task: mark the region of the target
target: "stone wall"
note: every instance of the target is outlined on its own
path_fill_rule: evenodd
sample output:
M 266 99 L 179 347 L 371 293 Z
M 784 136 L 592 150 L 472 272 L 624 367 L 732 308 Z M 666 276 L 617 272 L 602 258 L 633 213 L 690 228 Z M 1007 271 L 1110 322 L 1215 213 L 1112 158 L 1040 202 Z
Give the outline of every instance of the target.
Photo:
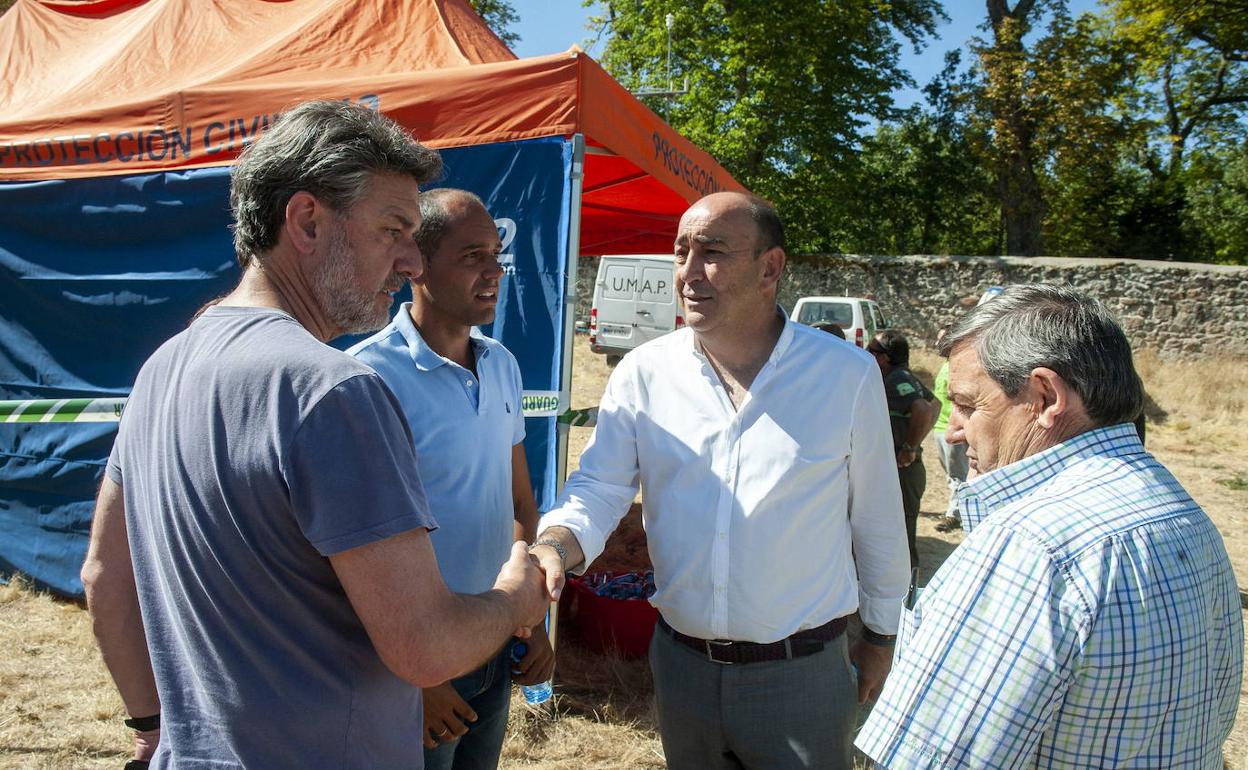
M 790 257 L 778 300 L 788 310 L 801 296 L 838 295 L 874 297 L 893 325 L 906 331 L 917 345 L 932 340 L 937 330 L 973 304 L 987 287 L 1032 282 L 1061 282 L 1102 299 L 1119 318 L 1136 348 L 1152 348 L 1167 356 L 1188 357 L 1209 353 L 1248 358 L 1248 267 L 1121 259 L 1049 258 L 813 255 Z M 588 319 L 598 259 L 582 258 L 578 274 L 577 320 Z

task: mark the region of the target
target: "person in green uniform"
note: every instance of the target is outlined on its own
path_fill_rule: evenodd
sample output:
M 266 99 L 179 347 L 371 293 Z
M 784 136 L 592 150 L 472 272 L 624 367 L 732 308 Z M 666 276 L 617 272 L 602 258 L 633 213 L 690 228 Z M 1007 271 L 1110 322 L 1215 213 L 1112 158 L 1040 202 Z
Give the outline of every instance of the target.
M 920 502 L 926 486 L 926 472 L 922 460 L 921 442 L 932 428 L 940 412 L 940 405 L 931 392 L 909 369 L 909 346 L 907 338 L 900 331 L 889 329 L 878 333 L 865 350 L 874 357 L 882 372 L 888 406 L 902 496 L 905 522 L 912 571 L 917 570 L 919 563 L 916 544 L 916 531 Z
M 945 439 L 945 433 L 948 428 L 949 416 L 952 410 L 952 401 L 948 395 L 948 376 L 949 366 L 946 360 L 938 372 L 932 389 L 935 397 L 941 403 L 940 410 L 932 430 L 938 450 L 938 457 L 945 472 L 950 492 L 949 504 L 944 518 L 936 527 L 938 531 L 949 531 L 961 528 L 960 517 L 957 507 L 954 492 L 959 484 L 966 481 L 969 469 L 965 443 L 950 444 Z M 937 344 L 947 329 L 942 328 L 937 337 Z

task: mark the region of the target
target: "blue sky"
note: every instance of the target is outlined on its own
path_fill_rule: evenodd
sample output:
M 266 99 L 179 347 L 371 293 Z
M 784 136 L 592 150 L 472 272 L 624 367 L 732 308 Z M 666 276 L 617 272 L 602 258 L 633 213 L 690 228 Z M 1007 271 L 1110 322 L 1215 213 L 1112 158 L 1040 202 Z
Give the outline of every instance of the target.
M 594 8 L 583 8 L 580 0 L 511 0 L 521 20 L 511 28 L 522 38 L 515 48 L 517 55 L 524 57 L 561 52 L 574 43 L 584 46 L 591 33 L 586 27 L 588 17 L 595 14 Z M 951 21 L 939 25 L 937 32 L 940 37 L 929 42 L 924 50 L 916 55 L 908 45 L 903 47 L 903 66 L 908 69 L 919 88 L 941 70 L 945 51 L 964 46 L 971 37 L 981 33 L 976 27 L 987 18 L 983 0 L 945 0 L 945 10 Z M 898 104 L 904 106 L 922 98 L 918 89 L 906 89 L 895 94 Z M 1096 0 L 1070 0 L 1069 5 L 1072 14 L 1095 9 Z M 593 56 L 600 53 L 600 46 L 588 49 Z M 660 18 L 655 24 L 663 24 Z

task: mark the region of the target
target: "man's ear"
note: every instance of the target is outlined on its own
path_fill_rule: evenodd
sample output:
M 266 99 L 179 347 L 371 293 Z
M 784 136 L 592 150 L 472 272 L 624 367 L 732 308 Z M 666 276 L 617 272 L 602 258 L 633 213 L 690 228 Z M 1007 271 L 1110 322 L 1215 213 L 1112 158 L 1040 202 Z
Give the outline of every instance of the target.
M 294 194 L 287 203 L 285 211 L 284 232 L 294 249 L 301 254 L 309 253 L 315 250 L 317 239 L 326 236 L 325 221 L 326 216 L 331 213 L 314 195 L 305 191 L 299 191 Z
M 763 269 L 761 277 L 764 287 L 775 286 L 779 281 L 787 259 L 784 249 L 778 246 L 774 246 L 760 254 L 758 259 L 763 261 Z
M 1037 367 L 1031 371 L 1028 385 L 1030 392 L 1029 397 L 1036 412 L 1036 421 L 1043 429 L 1050 430 L 1057 425 L 1069 422 L 1081 401 L 1078 395 L 1068 383 L 1055 371 L 1046 367 Z

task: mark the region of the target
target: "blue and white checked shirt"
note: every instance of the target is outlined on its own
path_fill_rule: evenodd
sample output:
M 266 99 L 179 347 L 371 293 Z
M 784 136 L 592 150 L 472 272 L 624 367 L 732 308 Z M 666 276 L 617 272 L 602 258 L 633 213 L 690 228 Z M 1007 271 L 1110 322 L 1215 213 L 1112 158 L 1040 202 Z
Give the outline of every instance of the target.
M 1222 768 L 1221 747 L 1233 724 L 1242 679 L 1243 629 L 1236 581 L 1219 532 L 1171 474 L 1143 449 L 1132 425 L 1126 424 L 1091 431 L 974 480 L 958 491 L 969 536 L 946 561 L 902 621 L 893 668 L 877 705 L 856 740 L 859 748 L 886 768 Z

